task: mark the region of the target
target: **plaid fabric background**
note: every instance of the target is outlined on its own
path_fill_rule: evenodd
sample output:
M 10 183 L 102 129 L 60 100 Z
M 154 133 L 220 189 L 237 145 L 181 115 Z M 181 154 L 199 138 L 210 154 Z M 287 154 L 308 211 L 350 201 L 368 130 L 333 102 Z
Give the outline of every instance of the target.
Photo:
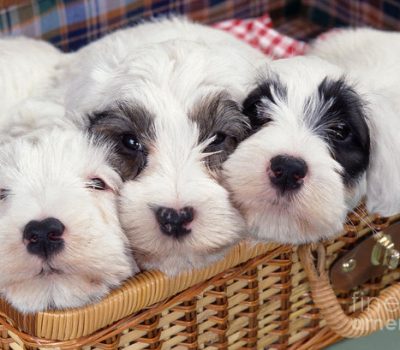
M 337 0 L 333 1 L 327 0 L 303 0 L 303 12 L 310 21 L 325 28 L 349 26 L 370 26 L 381 29 L 394 30 L 400 31 L 400 0 Z
M 233 18 L 245 18 L 256 17 L 275 9 L 280 8 L 293 1 L 273 0 L 181 0 L 174 1 L 166 0 L 40 0 L 24 1 L 18 0 L 21 4 L 0 8 L 0 32 L 4 34 L 22 34 L 34 37 L 41 37 L 51 42 L 66 51 L 74 50 L 115 29 L 135 24 L 139 21 L 151 17 L 172 14 L 184 14 L 203 23 L 210 23 Z
M 400 30 L 400 0 L 174 0 L 12 0 L 0 0 L 0 33 L 16 35 L 23 34 L 28 36 L 44 38 L 66 51 L 75 50 L 115 29 L 135 24 L 144 19 L 171 14 L 184 14 L 195 20 L 208 24 L 234 18 L 239 19 L 258 17 L 269 13 L 278 31 L 289 36 L 307 40 L 330 28 L 340 26 L 354 26 L 367 25 L 379 28 Z

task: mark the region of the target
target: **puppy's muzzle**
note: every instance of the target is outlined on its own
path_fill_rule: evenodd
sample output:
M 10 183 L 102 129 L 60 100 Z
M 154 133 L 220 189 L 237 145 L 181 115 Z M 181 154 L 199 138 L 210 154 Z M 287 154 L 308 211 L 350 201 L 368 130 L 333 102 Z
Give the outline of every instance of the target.
M 283 194 L 286 192 L 296 190 L 300 188 L 303 185 L 305 176 L 306 176 L 308 169 L 306 162 L 302 159 L 286 155 L 279 155 L 271 159 L 270 164 L 270 169 L 271 171 L 269 175 L 271 183 Z
M 31 220 L 25 227 L 23 233 L 23 239 L 27 245 L 27 249 L 30 254 L 36 255 L 44 259 L 48 259 L 53 255 L 61 251 L 64 246 L 64 241 L 62 237 L 65 227 L 61 221 L 55 218 L 47 218 L 41 221 Z
M 178 210 L 171 208 L 164 207 L 160 207 L 155 211 L 155 215 L 160 227 L 161 232 L 169 236 L 177 238 L 183 237 L 191 232 L 191 229 L 187 227 L 194 220 L 194 209 L 188 206 Z

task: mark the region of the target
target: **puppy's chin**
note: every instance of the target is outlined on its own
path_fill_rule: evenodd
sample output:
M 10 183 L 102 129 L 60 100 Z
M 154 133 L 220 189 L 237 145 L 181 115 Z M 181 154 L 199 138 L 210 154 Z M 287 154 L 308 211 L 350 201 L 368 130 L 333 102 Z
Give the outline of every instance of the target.
M 100 300 L 111 289 L 99 275 L 99 279 L 90 276 L 82 277 L 70 275 L 66 275 L 61 272 L 55 272 L 51 274 L 41 274 L 36 277 L 7 287 L 3 292 L 6 299 L 17 309 L 23 313 L 32 313 L 54 309 L 62 309 L 78 307 Z
M 255 239 L 263 241 L 274 241 L 286 244 L 298 244 L 332 238 L 341 231 L 347 211 L 345 200 L 345 188 L 340 171 L 340 167 L 331 157 L 327 149 L 317 141 L 306 146 L 313 151 L 311 155 L 301 151 L 301 147 L 295 147 L 283 149 L 278 147 L 285 145 L 285 136 L 273 131 L 265 130 L 260 131 L 242 143 L 225 164 L 224 169 L 227 185 L 231 191 L 232 199 L 243 215 L 247 223 L 250 233 Z M 309 169 L 303 184 L 299 189 L 281 194 L 272 184 L 268 174 L 270 160 L 278 154 L 282 153 L 301 157 L 305 160 Z
M 211 179 L 204 179 L 198 183 L 188 181 L 185 185 L 185 189 L 179 193 L 180 197 L 179 204 L 172 205 L 178 201 L 168 190 L 166 183 L 148 176 L 144 181 L 130 181 L 126 183 L 121 192 L 120 213 L 121 224 L 127 235 L 137 263 L 143 269 L 158 269 L 168 275 L 174 275 L 186 270 L 200 268 L 221 258 L 226 250 L 238 242 L 244 231 L 244 222 L 238 211 L 231 206 L 227 191 Z M 154 210 L 148 204 L 149 197 L 153 203 L 165 206 L 174 207 L 191 206 L 195 209 L 194 219 L 188 226 L 190 233 L 177 237 L 167 235 L 161 231 L 154 214 Z M 166 198 L 170 198 L 169 203 L 165 202 Z M 183 198 L 187 198 L 186 202 Z
M 297 208 L 285 209 L 284 206 L 277 209 L 267 206 L 264 211 L 251 209 L 244 211 L 244 215 L 247 221 L 251 235 L 258 241 L 269 241 L 278 242 L 284 244 L 303 244 L 333 238 L 341 232 L 346 210 L 332 215 L 329 208 L 320 208 L 316 206 L 311 206 L 307 207 L 300 204 Z
M 7 300 L 17 309 L 23 313 L 33 313 L 53 309 L 62 309 L 80 307 L 99 300 L 107 294 L 113 287 L 117 287 L 125 279 L 138 272 L 137 264 L 124 252 L 123 247 L 116 247 L 120 244 L 105 240 L 101 243 L 110 248 L 110 257 L 101 257 L 102 253 L 100 247 L 92 248 L 89 241 L 75 239 L 65 242 L 66 248 L 55 256 L 46 260 L 28 254 L 23 243 L 13 252 L 13 256 L 3 256 L 2 261 L 8 262 L 10 269 L 0 279 L 0 290 Z M 102 254 L 108 255 L 106 247 Z M 81 245 L 82 249 L 76 249 L 76 245 Z M 95 254 L 92 249 L 98 249 Z M 88 250 L 84 251 L 87 245 Z
M 3 255 L 1 261 L 11 267 L 0 277 L 0 291 L 9 302 L 22 313 L 33 313 L 53 309 L 62 309 L 80 307 L 99 300 L 103 297 L 113 288 L 119 286 L 121 282 L 139 271 L 135 262 L 127 255 L 120 243 L 101 239 L 98 247 L 93 247 L 89 240 L 66 237 L 65 242 L 66 248 L 55 256 L 47 260 L 33 256 L 26 251 L 26 247 L 20 242 L 14 245 L 15 249 L 12 254 Z M 93 241 L 94 237 L 89 239 Z M 104 248 L 100 247 L 104 244 Z
M 232 245 L 230 244 L 225 247 L 222 247 L 215 251 L 207 254 L 206 252 L 200 253 L 193 253 L 189 251 L 183 246 L 176 245 L 175 254 L 162 254 L 154 255 L 149 258 L 149 255 L 154 253 L 147 253 L 136 251 L 134 254 L 139 266 L 143 270 L 159 270 L 168 276 L 172 277 L 184 272 L 202 268 L 207 266 L 222 259 Z

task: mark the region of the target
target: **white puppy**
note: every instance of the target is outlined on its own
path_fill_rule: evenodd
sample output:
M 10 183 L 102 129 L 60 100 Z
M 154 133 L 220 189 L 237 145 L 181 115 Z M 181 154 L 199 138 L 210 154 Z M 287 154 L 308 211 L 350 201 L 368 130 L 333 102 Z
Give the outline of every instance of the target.
M 117 286 L 125 279 L 139 270 L 128 252 L 127 240 L 120 227 L 117 212 L 117 191 L 122 182 L 119 176 L 108 164 L 109 149 L 105 146 L 101 146 L 76 131 L 55 130 L 39 137 L 24 137 L 8 143 L 0 148 L 0 247 L 0 263 L 2 270 L 0 277 L 0 291 L 11 304 L 22 312 L 27 313 L 53 309 L 76 307 L 99 300 L 113 287 Z
M 63 102 L 62 98 L 61 79 L 64 67 L 72 56 L 64 54 L 50 44 L 43 41 L 22 37 L 0 37 L 0 142 L 8 141 L 13 137 L 36 130 L 65 126 Z M 36 117 L 40 114 L 40 118 Z
M 175 274 L 183 270 L 202 266 L 221 257 L 225 251 L 240 239 L 244 231 L 242 219 L 230 203 L 228 193 L 219 182 L 221 164 L 248 132 L 248 121 L 239 108 L 258 65 L 265 60 L 261 54 L 225 33 L 183 20 L 176 19 L 149 23 L 112 34 L 82 50 L 78 55 L 67 94 L 68 113 L 83 119 L 91 132 L 105 136 L 115 144 L 117 160 L 116 165 L 125 180 L 121 193 L 120 211 L 122 224 L 130 240 L 138 262 L 145 269 L 157 268 L 168 274 Z
M 385 216 L 393 215 L 400 212 L 400 139 L 399 135 L 400 127 L 400 32 L 387 32 L 371 29 L 363 28 L 351 30 L 343 30 L 328 36 L 323 40 L 318 40 L 313 46 L 310 53 L 321 57 L 343 68 L 351 80 L 355 82 L 367 105 L 368 113 L 367 120 L 370 128 L 371 140 L 371 148 L 370 163 L 367 173 L 367 208 L 372 212 Z

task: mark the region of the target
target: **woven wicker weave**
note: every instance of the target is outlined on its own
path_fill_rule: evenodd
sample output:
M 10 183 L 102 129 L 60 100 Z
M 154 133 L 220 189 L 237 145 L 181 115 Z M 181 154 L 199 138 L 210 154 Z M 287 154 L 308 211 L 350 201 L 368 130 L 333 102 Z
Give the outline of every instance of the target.
M 19 349 L 29 347 L 57 347 L 67 349 L 85 348 L 118 349 L 262 349 L 320 349 L 336 341 L 340 338 L 327 328 L 312 300 L 306 275 L 294 248 L 274 244 L 251 246 L 242 243 L 234 248 L 224 260 L 208 268 L 169 279 L 157 272 L 146 272 L 132 279 L 98 304 L 79 309 L 62 312 L 44 312 L 29 316 L 21 315 L 4 302 L 0 302 L 0 344 L 2 349 Z M 400 220 L 400 216 L 382 220 L 367 215 L 361 220 L 354 214 L 345 227 L 345 234 L 336 241 L 327 243 L 327 265 L 331 264 L 338 255 L 348 250 L 362 237 L 371 233 L 371 229 L 381 230 L 391 223 Z M 363 297 L 375 296 L 384 288 L 400 278 L 400 270 L 395 270 L 374 281 L 367 283 L 360 287 Z M 362 300 L 353 303 L 352 293 L 338 291 L 339 300 L 346 313 L 352 313 L 360 307 Z

